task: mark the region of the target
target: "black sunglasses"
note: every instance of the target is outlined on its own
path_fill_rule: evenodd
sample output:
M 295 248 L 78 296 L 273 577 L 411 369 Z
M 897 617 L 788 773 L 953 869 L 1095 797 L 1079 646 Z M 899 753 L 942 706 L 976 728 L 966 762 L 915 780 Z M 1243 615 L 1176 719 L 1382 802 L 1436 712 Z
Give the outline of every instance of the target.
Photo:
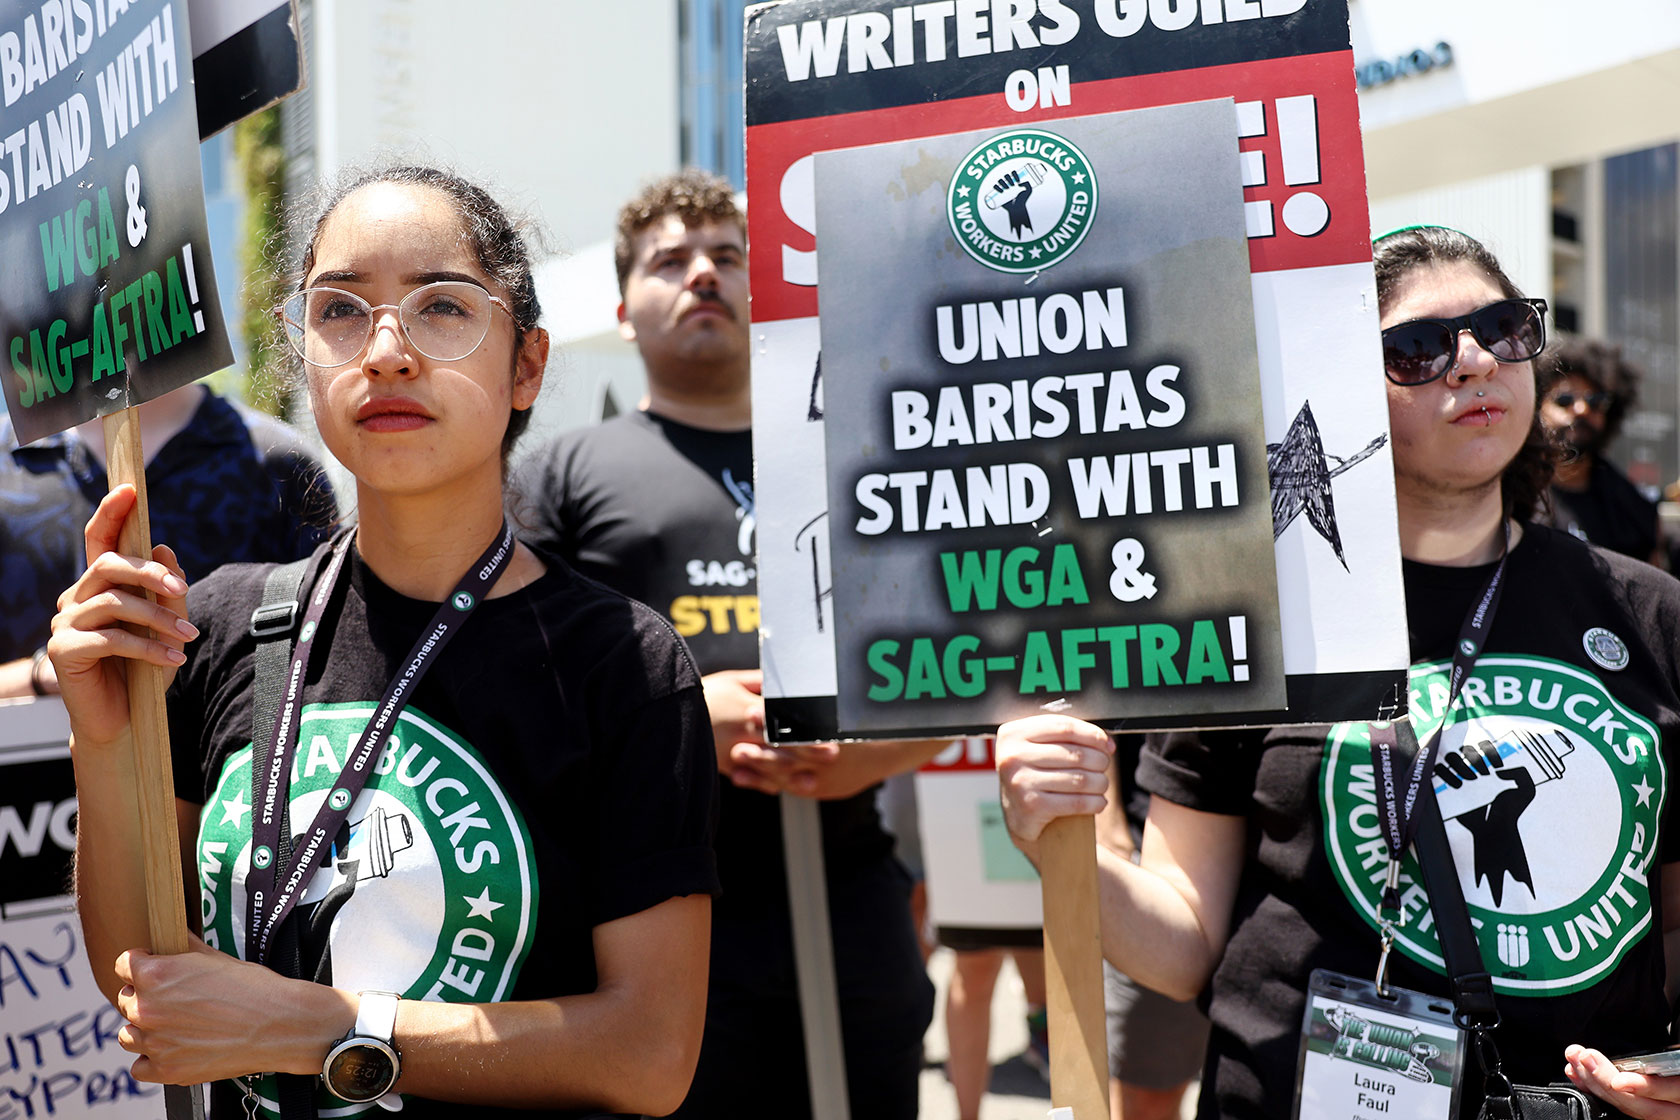
M 1411 320 L 1382 330 L 1383 356 L 1387 379 L 1400 386 L 1419 386 L 1442 378 L 1457 362 L 1460 335 L 1467 329 L 1481 346 L 1500 362 L 1513 363 L 1532 359 L 1542 351 L 1545 341 L 1544 315 L 1548 306 L 1544 299 L 1508 299 L 1496 301 L 1457 318 Z
M 1611 401 L 1611 395 L 1603 390 L 1585 394 L 1563 391 L 1552 396 L 1551 402 L 1563 409 L 1570 410 L 1578 403 L 1584 403 L 1590 411 L 1603 412 Z

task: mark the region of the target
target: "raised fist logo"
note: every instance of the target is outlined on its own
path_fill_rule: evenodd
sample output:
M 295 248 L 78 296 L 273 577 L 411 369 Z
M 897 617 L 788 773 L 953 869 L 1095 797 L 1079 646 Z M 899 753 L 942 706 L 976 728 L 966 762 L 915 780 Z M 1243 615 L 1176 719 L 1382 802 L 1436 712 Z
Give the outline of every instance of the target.
M 1006 172 L 993 183 L 991 191 L 985 196 L 984 203 L 988 208 L 995 209 L 1001 206 L 1009 218 L 1011 235 L 1021 238 L 1033 228 L 1027 209 L 1027 203 L 1034 191 L 1035 184 L 1044 182 L 1046 172 L 1041 162 L 1032 161 L 1019 168 Z

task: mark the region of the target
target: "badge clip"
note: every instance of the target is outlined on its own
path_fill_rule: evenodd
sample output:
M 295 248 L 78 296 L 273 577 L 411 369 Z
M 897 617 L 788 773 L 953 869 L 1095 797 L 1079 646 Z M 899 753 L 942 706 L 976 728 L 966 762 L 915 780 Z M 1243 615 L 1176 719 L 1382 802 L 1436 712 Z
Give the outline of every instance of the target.
M 1374 982 L 1376 993 L 1383 998 L 1391 998 L 1387 987 L 1386 978 L 1389 960 L 1395 935 L 1393 925 L 1385 920 L 1381 932 L 1381 947 Z

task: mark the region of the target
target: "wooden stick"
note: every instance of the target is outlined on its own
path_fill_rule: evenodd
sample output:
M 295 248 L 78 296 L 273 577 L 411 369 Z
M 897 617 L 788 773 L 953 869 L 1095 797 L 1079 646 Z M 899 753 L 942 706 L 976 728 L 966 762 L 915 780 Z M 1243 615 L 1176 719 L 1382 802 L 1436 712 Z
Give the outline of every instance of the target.
M 148 663 L 130 661 L 127 670 L 138 810 L 140 819 L 151 948 L 154 953 L 182 953 L 189 949 L 162 668 Z M 135 485 L 138 500 L 119 537 L 118 548 L 124 554 L 150 558 L 152 546 L 139 417 L 132 407 L 104 417 L 108 483 L 111 489 L 126 482 Z
M 184 953 L 190 949 L 182 874 L 162 667 L 131 660 L 126 667 L 131 723 L 132 757 L 152 953 L 164 954 Z M 118 549 L 122 554 L 150 558 L 152 548 L 140 422 L 136 409 L 130 408 L 103 417 L 109 489 L 128 482 L 136 488 L 137 501 L 119 536 Z M 197 1086 L 165 1086 L 166 1115 L 171 1120 L 203 1120 L 203 1098 Z
M 799 999 L 804 1032 L 811 1112 L 815 1120 L 849 1120 L 850 1114 L 825 867 L 819 802 L 784 793 L 779 796 Z M 764 1111 L 773 1113 L 775 1102 L 765 1101 Z
M 1060 818 L 1046 827 L 1039 842 L 1042 883 L 1052 1105 L 1072 1109 L 1073 1120 L 1109 1120 L 1106 1030 L 1099 920 L 1095 825 L 1093 816 Z

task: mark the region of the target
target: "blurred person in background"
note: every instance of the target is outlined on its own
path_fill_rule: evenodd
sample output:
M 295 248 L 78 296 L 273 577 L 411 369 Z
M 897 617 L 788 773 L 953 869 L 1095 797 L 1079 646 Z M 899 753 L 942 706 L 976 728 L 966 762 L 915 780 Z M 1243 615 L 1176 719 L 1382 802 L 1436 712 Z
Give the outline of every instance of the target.
M 1657 507 L 1603 454 L 1618 433 L 1626 413 L 1635 403 L 1641 374 L 1614 345 L 1587 338 L 1565 336 L 1538 366 L 1541 420 L 1562 451 L 1549 492 L 1551 524 L 1583 540 L 1649 562 L 1662 564 Z
M 876 785 L 931 758 L 947 740 L 772 746 L 767 740 L 759 659 L 746 226 L 727 181 L 693 169 L 652 183 L 620 210 L 615 247 L 621 336 L 638 348 L 649 389 L 639 408 L 592 427 L 567 432 L 532 455 L 520 481 L 517 517 L 528 541 L 555 551 L 578 571 L 660 611 L 686 641 L 701 672 L 722 782 L 716 847 L 723 894 L 714 909 L 705 1033 L 693 1088 L 676 1115 L 684 1118 L 766 1116 L 796 1120 L 810 1109 L 779 794 L 819 799 L 825 874 L 851 1113 L 872 1120 L 914 1120 L 924 1036 L 935 1001 L 910 911 L 912 880 L 896 858 L 876 804 Z
M 153 538 L 170 541 L 189 579 L 200 579 L 224 564 L 238 562 L 288 562 L 306 556 L 329 535 L 337 520 L 335 498 L 318 458 L 298 432 L 270 416 L 218 396 L 202 384 L 191 384 L 138 406 L 145 457 Z M 97 419 L 20 447 L 8 417 L 0 416 L 0 698 L 56 694 L 58 680 L 44 652 L 58 593 L 75 581 L 85 568 L 83 530 L 107 489 L 102 421 Z

